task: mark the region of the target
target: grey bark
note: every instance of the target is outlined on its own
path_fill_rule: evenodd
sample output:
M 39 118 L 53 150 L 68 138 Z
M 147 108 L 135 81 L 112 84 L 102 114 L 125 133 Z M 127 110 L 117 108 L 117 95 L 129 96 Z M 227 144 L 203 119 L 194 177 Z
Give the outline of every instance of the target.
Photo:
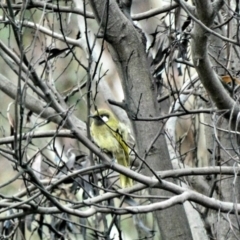
M 195 23 L 194 28 L 192 34 L 192 40 L 191 44 L 193 60 L 194 65 L 196 70 L 203 85 L 210 95 L 214 102 L 218 108 L 226 110 L 226 114 L 225 117 L 229 118 L 231 114 L 233 122 L 236 120 L 240 109 L 239 108 L 223 86 L 218 76 L 212 67 L 212 64 L 209 58 L 208 51 L 208 34 L 207 30 L 197 23 Z M 221 7 L 221 5 L 216 4 L 223 1 L 217 1 L 211 4 L 210 1 L 196 1 L 196 17 L 204 24 L 208 27 L 212 25 L 213 21 Z
M 225 214 L 221 214 L 214 218 L 214 222 L 213 227 L 216 234 L 217 239 L 226 239 L 231 240 L 240 238 L 239 217 L 238 213 L 229 215 Z M 235 167 L 238 165 L 236 161 L 237 158 L 236 153 L 239 157 L 239 148 L 236 139 L 236 135 L 229 133 L 217 132 L 218 141 L 220 142 L 219 147 L 220 151 L 220 156 L 219 163 L 223 166 L 230 166 Z M 219 190 L 219 195 L 215 198 L 225 201 L 233 202 L 235 204 L 240 202 L 239 184 L 239 177 L 236 176 L 228 177 L 225 175 L 220 175 L 218 184 Z M 225 128 L 225 130 L 228 125 L 228 121 L 224 120 L 219 125 L 220 128 Z
M 156 104 L 156 96 L 152 85 L 150 73 L 146 57 L 142 34 L 134 27 L 132 22 L 123 14 L 115 1 L 111 0 L 108 6 L 106 1 L 92 0 L 90 1 L 95 17 L 105 32 L 105 39 L 111 46 L 111 54 L 117 66 L 118 73 L 121 78 L 125 96 L 126 109 L 129 117 L 133 119 L 136 117 L 149 117 L 159 115 L 159 110 Z M 132 121 L 139 157 L 140 156 L 145 159 L 151 169 L 158 170 L 164 170 L 172 168 L 165 140 L 162 133 L 151 146 L 151 141 L 156 138 L 156 134 L 160 131 L 162 124 L 148 122 Z M 178 239 L 192 239 L 186 216 L 182 204 L 168 209 L 156 212 L 156 216 L 163 240 Z M 167 193 L 160 190 L 154 190 L 153 194 L 162 195 Z M 151 175 L 146 166 L 144 171 Z
M 192 34 L 192 41 L 191 43 L 193 60 L 196 70 L 203 85 L 218 108 L 226 110 L 224 117 L 228 120 L 223 122 L 223 128 L 228 129 L 228 126 L 236 126 L 237 118 L 239 111 L 239 107 L 226 91 L 218 77 L 218 74 L 224 74 L 222 70 L 217 74 L 213 68 L 209 56 L 210 50 L 214 55 L 214 51 L 209 46 L 210 39 L 214 41 L 214 45 L 221 45 L 221 41 L 217 40 L 216 37 L 210 38 L 207 30 L 199 24 L 195 22 Z M 208 220 L 211 224 L 213 237 L 217 239 L 238 239 L 240 236 L 238 215 L 225 215 L 210 211 Z M 238 154 L 237 141 L 236 137 L 229 133 L 214 132 L 214 139 L 217 143 L 219 149 L 212 156 L 216 156 L 217 163 L 215 164 L 233 166 L 236 164 L 234 157 L 237 152 Z M 208 27 L 212 25 L 214 20 L 223 4 L 223 1 L 216 1 L 212 3 L 209 1 L 196 0 L 195 16 L 204 24 Z M 217 185 L 219 189 L 215 197 L 225 201 L 239 202 L 239 191 L 237 186 L 239 186 L 239 178 L 227 178 L 225 175 L 221 176 Z M 224 62 L 221 63 L 225 66 Z
M 37 114 L 41 117 L 45 119 L 53 122 L 57 124 L 61 123 L 62 119 L 59 115 L 53 108 L 49 107 L 47 107 L 45 103 L 27 93 L 26 94 L 24 101 L 25 107 L 33 112 Z M 17 86 L 4 76 L 0 73 L 0 79 L 1 83 L 0 86 L 0 90 L 4 92 L 6 94 L 13 99 L 17 99 Z M 81 132 L 84 135 L 86 135 L 86 127 L 84 123 L 78 119 L 73 115 L 72 117 L 75 125 Z M 65 122 L 63 126 L 67 128 L 68 127 L 66 123 Z

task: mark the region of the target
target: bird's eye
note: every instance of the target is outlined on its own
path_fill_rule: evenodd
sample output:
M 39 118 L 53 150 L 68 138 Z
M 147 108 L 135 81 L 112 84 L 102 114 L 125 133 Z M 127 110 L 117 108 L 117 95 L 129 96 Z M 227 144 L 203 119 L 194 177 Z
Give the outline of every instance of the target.
M 109 117 L 105 115 L 102 115 L 101 118 L 105 123 L 109 120 Z

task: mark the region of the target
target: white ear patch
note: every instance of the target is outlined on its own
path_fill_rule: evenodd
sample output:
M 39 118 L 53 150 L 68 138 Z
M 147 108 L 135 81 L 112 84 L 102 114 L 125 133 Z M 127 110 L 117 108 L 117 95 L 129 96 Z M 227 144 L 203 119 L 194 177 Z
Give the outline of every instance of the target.
M 105 123 L 108 122 L 109 118 L 105 115 L 101 117 L 102 119 Z

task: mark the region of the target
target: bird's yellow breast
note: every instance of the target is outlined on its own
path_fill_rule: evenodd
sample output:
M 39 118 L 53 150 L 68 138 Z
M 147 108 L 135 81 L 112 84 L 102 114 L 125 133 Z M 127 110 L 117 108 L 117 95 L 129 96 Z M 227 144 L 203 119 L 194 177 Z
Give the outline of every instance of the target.
M 91 134 L 96 144 L 102 149 L 113 153 L 113 154 L 118 152 L 121 148 L 120 144 L 115 135 L 114 131 L 112 131 L 109 127 L 105 125 L 101 126 L 97 126 L 98 130 L 97 128 L 97 132 L 95 128 L 96 128 L 95 124 L 94 126 L 93 124 L 91 127 Z

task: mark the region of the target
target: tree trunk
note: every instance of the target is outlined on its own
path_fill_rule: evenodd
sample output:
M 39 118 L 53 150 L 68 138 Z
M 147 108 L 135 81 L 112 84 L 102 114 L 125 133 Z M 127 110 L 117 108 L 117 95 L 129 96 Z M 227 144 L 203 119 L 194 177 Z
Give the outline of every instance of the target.
M 115 1 L 109 1 L 108 7 L 106 1 L 92 0 L 90 2 L 96 18 L 105 33 L 105 39 L 111 46 L 111 54 L 116 64 L 119 75 L 122 80 L 125 98 L 126 110 L 129 117 L 133 120 L 132 122 L 139 156 L 146 161 L 150 169 L 159 170 L 173 169 L 172 168 L 166 143 L 163 133 L 158 136 L 155 142 L 152 142 L 160 131 L 162 124 L 152 124 L 152 122 L 133 121 L 139 117 L 145 117 L 158 116 L 159 112 L 151 80 L 151 75 L 148 66 L 142 34 L 135 28 L 130 20 L 123 14 Z M 191 233 L 185 213 L 182 205 L 178 205 L 165 210 L 159 211 L 155 213 L 162 236 L 162 239 L 173 240 L 192 239 Z M 153 190 L 152 193 L 157 195 L 172 196 L 161 190 Z M 146 173 L 152 175 L 151 171 L 143 164 Z M 171 225 L 169 222 L 171 218 Z

